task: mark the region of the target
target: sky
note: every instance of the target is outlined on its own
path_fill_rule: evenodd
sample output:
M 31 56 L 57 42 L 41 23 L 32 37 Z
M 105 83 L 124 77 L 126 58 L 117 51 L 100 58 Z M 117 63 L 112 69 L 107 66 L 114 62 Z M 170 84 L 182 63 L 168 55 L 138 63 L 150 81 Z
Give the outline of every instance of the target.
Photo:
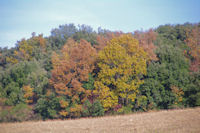
M 31 37 L 31 32 L 36 32 L 36 34 L 42 34 L 45 36 L 49 36 L 52 29 L 56 28 L 60 25 L 65 24 L 74 23 L 75 25 L 82 24 L 90 25 L 95 31 L 99 27 L 115 31 L 132 32 L 136 30 L 146 30 L 150 28 L 155 28 L 160 25 L 171 24 L 182 24 L 187 22 L 194 23 L 200 22 L 200 0 L 0 0 L 0 47 L 14 47 L 17 41 L 21 40 L 23 38 L 27 38 Z

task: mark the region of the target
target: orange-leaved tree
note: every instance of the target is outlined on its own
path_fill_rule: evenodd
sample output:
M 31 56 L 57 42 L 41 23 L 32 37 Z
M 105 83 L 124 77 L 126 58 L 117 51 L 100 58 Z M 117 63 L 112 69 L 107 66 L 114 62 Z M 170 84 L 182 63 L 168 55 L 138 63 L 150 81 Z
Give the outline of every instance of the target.
M 91 73 L 94 67 L 94 62 L 96 58 L 96 52 L 94 48 L 92 47 L 90 43 L 84 40 L 80 40 L 80 43 L 75 42 L 73 39 L 68 39 L 67 43 L 63 46 L 62 50 L 60 55 L 54 53 L 52 57 L 53 70 L 52 71 L 52 76 L 50 80 L 50 84 L 52 85 L 55 90 L 57 94 L 61 99 L 60 102 L 60 107 L 63 109 L 60 111 L 60 115 L 64 117 L 79 117 L 82 109 L 82 105 L 87 98 L 90 93 L 90 91 L 83 88 L 82 86 L 82 82 L 88 80 L 88 74 Z
M 142 76 L 146 74 L 146 69 L 147 53 L 142 49 L 144 48 L 140 47 L 137 40 L 133 38 L 134 37 L 130 34 L 125 34 L 118 37 L 113 38 L 103 50 L 99 52 L 98 59 L 97 58 L 99 71 L 95 83 L 95 90 L 94 92 L 99 95 L 99 98 L 101 102 L 104 107 L 105 111 L 111 110 L 120 104 L 124 106 L 128 105 L 130 101 L 134 102 L 136 95 L 138 92 L 138 87 L 143 83 Z
M 193 57 L 192 58 L 190 66 L 190 70 L 194 72 L 196 72 L 200 70 L 200 28 L 199 26 L 195 26 L 191 31 L 187 31 L 187 34 L 186 32 L 187 37 L 185 41 L 187 44 L 190 50 L 188 52 L 189 55 Z
M 97 45 L 95 45 L 95 47 L 97 51 L 98 52 L 99 52 L 106 46 L 107 46 L 108 43 L 112 38 L 117 37 L 118 37 L 122 34 L 124 33 L 121 32 L 108 32 L 104 34 L 101 34 L 97 35 L 96 39 L 97 41 Z

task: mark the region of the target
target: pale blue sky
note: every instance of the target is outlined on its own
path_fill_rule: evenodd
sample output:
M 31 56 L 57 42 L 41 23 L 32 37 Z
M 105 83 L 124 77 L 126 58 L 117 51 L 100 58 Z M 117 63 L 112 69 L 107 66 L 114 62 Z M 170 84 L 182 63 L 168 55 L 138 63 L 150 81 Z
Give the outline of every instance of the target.
M 55 28 L 62 24 L 70 23 L 81 24 L 86 24 L 92 26 L 96 30 L 100 26 L 107 29 L 112 30 L 120 30 L 126 32 L 131 32 L 136 30 L 154 28 L 160 25 L 169 24 L 182 24 L 186 22 L 196 23 L 200 21 L 200 0 L 0 0 L 0 47 L 11 47 L 15 46 L 16 41 L 22 38 L 26 38 L 30 37 L 32 32 L 36 32 L 38 34 L 42 33 L 46 36 L 50 35 L 51 28 Z

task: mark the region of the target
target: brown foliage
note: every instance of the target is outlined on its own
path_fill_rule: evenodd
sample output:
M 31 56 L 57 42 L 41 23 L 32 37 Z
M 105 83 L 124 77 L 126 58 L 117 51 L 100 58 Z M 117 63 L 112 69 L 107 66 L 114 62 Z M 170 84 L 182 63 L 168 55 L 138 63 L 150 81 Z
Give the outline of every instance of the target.
M 199 71 L 200 65 L 200 27 L 196 26 L 190 31 L 187 31 L 186 36 L 187 34 L 187 39 L 185 41 L 190 49 L 187 53 L 192 56 L 193 59 L 192 60 L 190 66 L 190 70 L 194 72 L 195 72 Z
M 88 74 L 91 73 L 94 67 L 94 62 L 96 58 L 96 52 L 94 48 L 92 47 L 90 43 L 84 40 L 81 40 L 80 43 L 75 42 L 73 39 L 69 39 L 68 41 L 63 47 L 61 51 L 61 55 L 54 53 L 52 59 L 53 68 L 52 73 L 52 78 L 50 79 L 50 83 L 54 88 L 55 89 L 57 94 L 61 96 L 66 96 L 68 99 L 70 96 L 71 103 L 76 106 L 70 108 L 71 113 L 72 113 L 77 116 L 77 112 L 76 111 L 80 112 L 81 106 L 78 106 L 86 100 L 89 93 L 89 91 L 84 89 L 82 86 L 82 82 L 88 80 Z M 65 107 L 66 105 L 68 106 L 69 104 L 62 105 L 66 102 L 62 101 L 60 102 L 61 106 Z M 59 113 L 62 115 L 63 113 L 64 115 L 69 114 L 62 110 L 63 111 Z
M 107 46 L 108 42 L 115 37 L 119 37 L 122 33 L 123 34 L 122 32 L 107 32 L 107 33 L 103 35 L 99 34 L 101 35 L 97 35 L 97 39 L 96 37 L 98 45 L 95 45 L 95 47 L 97 51 L 98 52 L 102 50 L 103 50 L 104 47 Z
M 150 59 L 151 60 L 158 60 L 158 58 L 157 58 L 155 53 L 154 52 L 156 48 L 156 47 L 153 42 L 157 39 L 156 38 L 157 34 L 151 29 L 150 30 L 146 32 L 142 32 L 136 31 L 134 32 L 134 36 L 139 42 L 139 44 L 142 48 L 143 46 L 144 51 L 147 52 Z

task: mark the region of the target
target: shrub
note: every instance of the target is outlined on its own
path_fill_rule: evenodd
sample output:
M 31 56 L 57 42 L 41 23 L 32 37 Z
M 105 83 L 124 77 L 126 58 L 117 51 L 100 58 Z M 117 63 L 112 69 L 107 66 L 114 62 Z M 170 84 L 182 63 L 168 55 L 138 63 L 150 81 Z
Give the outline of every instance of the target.
M 133 105 L 131 104 L 129 104 L 125 106 L 121 106 L 123 107 L 119 109 L 118 108 L 117 113 L 122 114 L 127 114 L 132 113 L 132 111 Z
M 94 117 L 99 116 L 103 116 L 104 114 L 104 110 L 102 104 L 101 105 L 100 101 L 97 100 L 93 102 L 93 103 L 88 100 L 86 100 L 83 106 L 82 116 L 87 117 L 91 116 Z
M 38 116 L 34 115 L 33 110 L 32 112 L 31 107 L 29 107 L 25 104 L 18 104 L 14 107 L 7 107 L 7 109 L 2 110 L 0 113 L 0 122 L 7 122 L 24 121 L 36 119 L 37 117 Z

